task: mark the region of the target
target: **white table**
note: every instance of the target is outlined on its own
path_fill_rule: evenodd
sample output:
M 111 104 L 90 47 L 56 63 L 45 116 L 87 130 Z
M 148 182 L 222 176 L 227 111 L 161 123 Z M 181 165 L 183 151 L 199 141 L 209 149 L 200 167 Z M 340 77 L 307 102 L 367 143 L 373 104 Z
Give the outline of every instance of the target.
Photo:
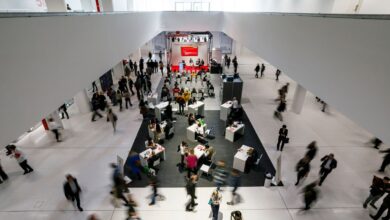
M 220 116 L 220 120 L 226 121 L 231 111 L 232 103 L 232 101 L 229 101 L 225 102 L 225 103 L 221 105 Z
M 243 124 L 237 124 L 237 126 L 236 127 L 232 126 L 226 128 L 225 137 L 225 139 L 229 140 L 230 142 L 234 142 L 235 140 L 235 135 L 238 134 L 244 135 L 244 129 L 245 125 Z
M 148 103 L 152 103 L 154 105 L 158 104 L 157 103 L 158 94 L 156 93 L 152 94 L 154 93 L 152 93 L 148 95 L 147 99 Z
M 244 145 L 242 145 L 240 149 L 237 152 L 234 157 L 233 166 L 233 168 L 238 170 L 242 172 L 245 172 L 245 168 L 248 157 L 249 159 L 248 151 L 254 148 Z
M 147 149 L 139 154 L 140 158 L 141 165 L 143 166 L 147 166 L 148 164 L 148 160 L 151 156 L 152 151 L 154 151 L 155 155 L 157 155 L 161 157 L 164 161 L 166 159 L 165 154 L 165 148 L 162 146 L 158 144 L 155 145 L 157 145 L 155 149 Z
M 197 145 L 194 149 L 194 153 L 198 159 L 204 155 L 205 155 L 205 146 L 201 145 Z
M 199 115 L 204 116 L 204 103 L 200 101 L 197 101 L 197 102 L 188 106 L 188 113 L 193 113 L 195 115 Z
M 187 128 L 187 136 L 188 140 L 193 141 L 191 142 L 196 142 L 195 136 L 196 130 L 197 126 L 198 127 L 197 123 L 194 123 L 194 124 L 188 127 Z M 202 131 L 206 131 L 207 127 L 207 125 L 205 124 L 200 127 L 204 130 Z
M 155 106 L 155 115 L 158 120 L 161 121 L 161 115 L 163 110 L 168 106 L 169 102 L 162 102 L 156 105 Z

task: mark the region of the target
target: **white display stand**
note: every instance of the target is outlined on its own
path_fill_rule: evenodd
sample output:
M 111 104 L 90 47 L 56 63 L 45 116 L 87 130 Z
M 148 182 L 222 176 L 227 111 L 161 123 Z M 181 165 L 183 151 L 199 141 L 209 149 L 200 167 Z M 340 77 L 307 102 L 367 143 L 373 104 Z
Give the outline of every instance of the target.
M 162 102 L 156 105 L 155 106 L 155 115 L 158 120 L 161 121 L 162 117 L 161 116 L 163 110 L 168 106 L 169 102 Z
M 150 93 L 147 98 L 147 100 L 149 104 L 151 103 L 155 106 L 157 103 L 158 94 L 156 93 L 152 94 L 154 93 Z
M 195 115 L 199 115 L 204 116 L 204 103 L 200 101 L 197 101 L 197 102 L 188 106 L 188 113 L 193 113 Z
M 195 135 L 196 128 L 199 126 L 195 123 L 194 124 L 188 127 L 187 128 L 187 136 L 188 140 L 193 141 L 191 142 L 196 142 Z M 205 124 L 200 127 L 204 130 L 202 131 L 206 131 L 207 127 L 207 125 Z
M 205 155 L 205 146 L 201 145 L 197 145 L 194 149 L 194 153 L 198 159 L 204 155 Z
M 231 111 L 232 103 L 232 101 L 229 101 L 225 102 L 225 103 L 221 105 L 220 115 L 220 119 L 224 121 L 226 121 Z
M 254 148 L 244 145 L 242 145 L 240 149 L 237 152 L 234 157 L 233 166 L 233 168 L 238 170 L 242 172 L 245 172 L 245 168 L 246 162 L 249 157 L 248 152 L 250 150 Z
M 140 158 L 141 165 L 143 166 L 147 166 L 148 164 L 148 160 L 150 157 L 153 150 L 155 154 L 155 155 L 159 155 L 164 160 L 166 159 L 165 152 L 165 148 L 162 146 L 158 144 L 155 145 L 157 145 L 155 149 L 148 149 L 144 151 L 139 154 Z
M 235 140 L 235 136 L 236 132 L 238 134 L 244 135 L 244 129 L 245 125 L 243 124 L 238 124 L 237 127 L 235 127 L 231 126 L 226 128 L 225 137 L 225 139 L 229 140 L 230 142 L 234 142 Z

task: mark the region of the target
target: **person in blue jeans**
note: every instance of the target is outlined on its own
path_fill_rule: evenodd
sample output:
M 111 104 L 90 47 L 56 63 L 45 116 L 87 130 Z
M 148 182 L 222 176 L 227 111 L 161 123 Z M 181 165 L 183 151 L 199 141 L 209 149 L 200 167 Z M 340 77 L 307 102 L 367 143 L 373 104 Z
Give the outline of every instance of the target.
M 210 203 L 212 211 L 212 219 L 214 220 L 218 220 L 218 216 L 220 204 L 222 200 L 222 193 L 221 195 L 219 188 L 215 189 L 211 195 L 210 199 Z

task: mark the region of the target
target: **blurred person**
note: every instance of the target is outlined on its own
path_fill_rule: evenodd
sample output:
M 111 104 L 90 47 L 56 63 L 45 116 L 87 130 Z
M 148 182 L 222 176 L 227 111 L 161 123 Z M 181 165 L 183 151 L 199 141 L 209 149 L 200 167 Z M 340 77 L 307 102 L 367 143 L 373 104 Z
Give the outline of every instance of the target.
M 63 186 L 64 190 L 65 198 L 66 196 L 67 200 L 74 202 L 76 199 L 77 208 L 78 206 L 79 211 L 83 211 L 83 209 L 80 204 L 80 197 L 81 189 L 77 181 L 78 180 L 71 175 L 69 173 L 66 177 L 66 181 Z
M 172 120 L 173 120 L 172 113 L 173 113 L 171 103 L 171 101 L 169 101 L 167 106 L 165 110 L 165 115 L 167 119 Z
M 6 181 L 8 178 L 8 176 L 3 169 L 2 165 L 1 164 L 1 159 L 0 161 L 0 178 L 1 176 L 0 180 L 0 184 L 4 182 L 2 181 Z
M 304 195 L 304 200 L 305 206 L 304 210 L 309 210 L 312 206 L 313 203 L 317 200 L 318 196 L 317 182 L 312 182 L 314 183 L 309 184 L 303 188 L 302 192 Z
M 91 101 L 92 109 L 93 112 L 91 121 L 95 121 L 95 119 L 96 115 L 100 117 L 101 118 L 103 117 L 99 112 L 100 107 L 99 102 L 99 96 L 97 92 L 95 93 L 94 93 Z
M 181 156 L 180 163 L 178 165 L 182 168 L 184 168 L 184 161 L 185 155 L 188 150 L 188 144 L 184 141 L 182 141 L 180 145 L 178 147 L 177 152 L 180 152 L 180 158 Z
M 275 73 L 276 79 L 274 80 L 279 81 L 279 77 L 281 73 L 281 72 L 278 68 Z
M 131 93 L 132 96 L 135 94 L 133 90 L 134 85 L 134 81 L 130 78 L 132 77 L 128 77 L 128 83 L 129 89 Z
M 378 208 L 374 204 L 383 196 L 385 192 L 389 187 L 390 178 L 386 177 L 385 177 L 382 179 L 376 176 L 374 176 L 370 188 L 370 194 L 366 200 L 365 201 L 363 205 L 364 208 L 367 208 L 367 204 L 371 204 L 369 205 L 376 209 Z
M 259 76 L 263 77 L 265 69 L 265 67 L 264 63 L 262 63 L 260 73 L 262 74 Z
M 212 156 L 214 155 L 215 151 L 215 149 L 211 146 L 209 144 L 205 144 L 205 151 L 204 155 L 207 161 L 207 162 L 211 162 Z
M 128 201 L 124 195 L 124 193 L 128 192 L 128 191 L 125 180 L 124 181 L 123 175 L 120 171 L 120 167 L 117 165 L 113 163 L 111 164 L 111 168 L 113 168 L 113 173 L 112 177 L 113 183 L 113 189 L 112 193 L 113 193 L 116 199 L 122 199 L 125 203 L 125 205 L 128 205 L 129 202 Z
M 389 192 L 385 198 L 384 198 L 382 203 L 376 215 L 371 215 L 370 213 L 370 217 L 375 220 L 379 219 L 386 210 L 388 210 L 387 213 L 386 217 L 381 218 L 384 220 L 389 220 L 390 218 L 390 210 L 389 212 L 390 204 L 390 194 Z
M 141 219 L 138 215 L 135 209 L 138 205 L 137 204 L 134 200 L 131 194 L 128 194 L 127 199 L 129 201 L 128 206 L 128 210 L 127 212 L 128 216 L 126 220 L 141 220 Z
M 297 164 L 296 166 L 297 176 L 297 182 L 294 184 L 297 186 L 302 178 L 306 178 L 310 171 L 310 159 L 306 156 L 300 160 Z
M 126 168 L 130 169 L 130 171 L 131 175 L 129 177 L 133 179 L 136 179 L 133 177 L 134 175 L 139 179 L 137 180 L 141 180 L 142 179 L 141 174 L 141 170 L 140 168 L 142 167 L 139 154 L 138 153 L 134 151 L 130 151 L 127 159 L 125 163 L 126 167 Z
M 255 72 L 255 78 L 258 78 L 258 74 L 260 70 L 260 66 L 261 65 L 257 64 L 254 70 Z
M 107 122 L 111 122 L 113 127 L 114 133 L 116 132 L 116 124 L 118 119 L 117 115 L 113 112 L 111 108 L 108 109 L 107 118 Z
M 237 194 L 236 192 L 238 188 L 241 184 L 241 176 L 239 171 L 235 169 L 232 169 L 232 170 L 229 177 L 229 183 L 232 188 L 232 200 L 229 202 L 226 203 L 229 205 L 234 205 L 236 200 Z
M 88 220 L 99 220 L 99 219 L 96 214 L 92 214 L 88 216 Z
M 280 151 L 283 151 L 284 145 L 287 141 L 288 131 L 287 126 L 285 124 L 282 126 L 283 127 L 279 129 L 279 133 L 277 145 L 277 150 L 278 152 L 280 148 Z
M 128 108 L 128 104 L 131 108 L 133 106 L 131 102 L 130 92 L 127 90 L 126 89 L 123 93 L 123 96 L 125 100 L 125 106 L 127 110 Z
M 152 189 L 151 202 L 150 201 L 149 206 L 154 205 L 156 201 L 156 196 L 162 196 L 158 194 L 158 180 L 156 176 L 152 176 L 151 178 L 150 176 L 149 183 L 149 187 L 150 185 Z
M 195 117 L 193 113 L 190 113 L 188 116 L 188 125 L 190 126 L 194 124 L 195 122 L 196 124 L 196 120 Z
M 227 170 L 226 169 L 226 165 L 224 161 L 220 160 L 216 162 L 216 167 L 213 172 L 213 179 L 216 186 L 219 191 L 221 187 L 225 185 L 228 174 Z
M 180 115 L 184 115 L 185 114 L 184 110 L 185 106 L 185 101 L 182 95 L 180 94 L 176 97 L 176 101 L 179 105 L 179 113 Z
M 321 186 L 323 182 L 330 172 L 337 167 L 337 160 L 334 159 L 334 154 L 331 153 L 331 154 L 325 156 L 321 159 L 322 165 L 321 163 L 320 176 L 319 186 Z
M 123 105 L 122 94 L 120 90 L 118 89 L 116 93 L 116 99 L 119 105 L 119 110 L 122 111 L 123 107 Z
M 371 139 L 369 143 L 371 143 L 373 146 L 374 147 L 372 148 L 379 149 L 383 142 L 379 139 L 379 138 L 375 137 Z
M 186 179 L 187 180 L 186 187 L 187 195 L 191 196 L 190 197 L 190 200 L 187 202 L 186 207 L 186 211 L 193 211 L 194 207 L 198 205 L 199 204 L 195 202 L 196 197 L 197 198 L 195 194 L 196 190 L 197 179 L 198 179 L 197 175 L 193 174 L 190 178 Z
M 59 107 L 59 111 L 61 112 L 61 119 L 64 119 L 66 115 L 67 120 L 68 118 L 69 120 L 69 115 L 67 111 L 67 107 L 65 103 Z
M 198 160 L 195 154 L 194 153 L 194 149 L 190 149 L 185 158 L 187 166 L 187 178 L 190 178 L 191 176 L 191 174 L 197 174 L 197 165 Z
M 155 165 L 154 166 L 155 161 L 159 160 L 161 158 L 157 155 L 156 155 L 154 151 L 151 151 L 151 154 L 149 158 L 148 159 L 147 164 L 148 162 L 148 167 L 149 169 L 153 169 L 153 171 L 154 169 L 156 176 L 159 170 Z
M 318 149 L 316 141 L 312 141 L 307 147 L 307 151 L 305 155 L 310 161 L 313 160 L 317 153 Z
M 143 117 L 143 119 L 146 119 L 147 117 L 148 112 L 148 108 L 147 108 L 145 103 L 142 99 L 139 103 L 139 107 L 140 113 Z
M 220 204 L 222 201 L 222 194 L 221 194 L 219 189 L 217 187 L 212 193 L 209 202 L 210 205 L 212 210 L 212 219 L 214 220 L 218 220 L 218 216 L 220 205 Z
M 235 56 L 232 61 L 234 69 L 234 73 L 237 73 L 238 64 L 237 57 Z
M 49 127 L 51 131 L 55 134 L 55 137 L 57 142 L 61 142 L 60 138 L 60 134 L 61 135 L 59 131 L 60 125 L 59 127 L 58 123 L 55 122 L 53 118 L 50 118 L 49 121 Z
M 227 59 L 227 67 L 229 70 L 231 62 L 231 58 L 229 56 Z
M 283 98 L 281 98 L 280 102 L 275 112 L 274 113 L 274 117 L 278 118 L 281 121 L 283 121 L 283 117 L 282 114 L 286 109 L 286 100 Z
M 8 151 L 7 154 L 16 159 L 20 166 L 24 171 L 23 175 L 34 171 L 29 164 L 28 164 L 26 155 L 19 149 L 14 145 L 8 145 L 7 148 Z

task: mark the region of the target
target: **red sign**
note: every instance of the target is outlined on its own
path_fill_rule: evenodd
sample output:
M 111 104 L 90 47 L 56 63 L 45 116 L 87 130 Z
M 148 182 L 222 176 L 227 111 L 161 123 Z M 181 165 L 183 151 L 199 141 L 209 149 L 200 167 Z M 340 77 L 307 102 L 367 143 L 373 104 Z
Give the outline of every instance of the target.
M 196 47 L 181 47 L 181 56 L 198 56 L 198 48 Z

